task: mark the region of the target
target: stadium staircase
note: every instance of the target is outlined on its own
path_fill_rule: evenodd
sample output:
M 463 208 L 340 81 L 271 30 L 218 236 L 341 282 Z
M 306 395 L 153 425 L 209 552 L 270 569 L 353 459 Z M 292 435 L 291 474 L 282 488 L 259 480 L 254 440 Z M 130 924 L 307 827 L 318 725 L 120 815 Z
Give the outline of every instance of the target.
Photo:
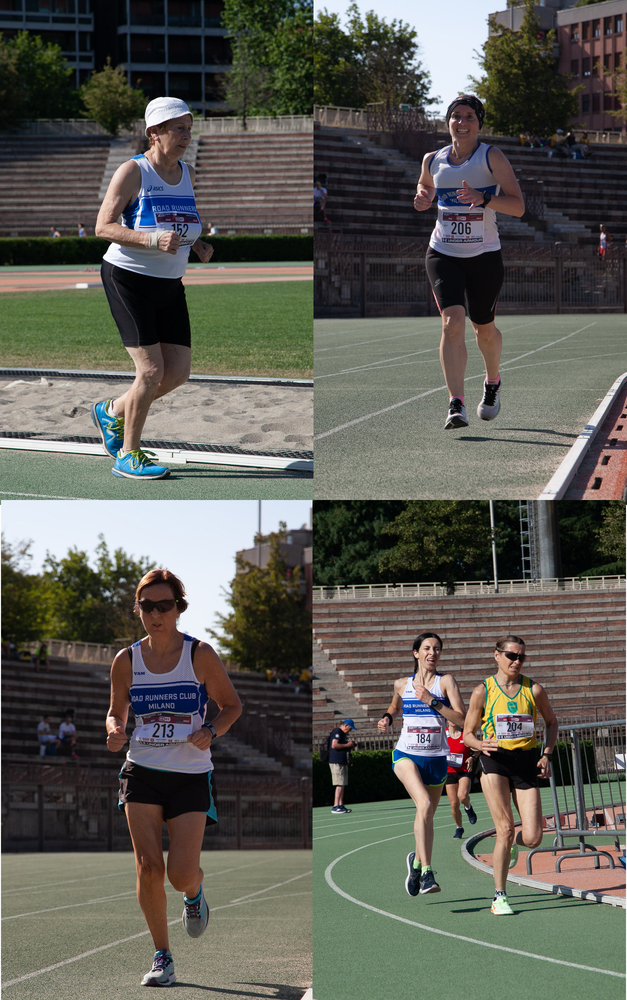
M 321 126 L 316 123 L 314 137 L 314 171 L 327 173 L 327 211 L 332 231 L 372 237 L 385 236 L 428 240 L 433 227 L 434 212 L 418 213 L 413 209 L 413 199 L 422 164 L 397 150 L 381 147 L 375 135 L 355 129 Z M 616 193 L 627 188 L 627 159 L 624 146 L 591 144 L 593 156 L 584 160 L 548 158 L 546 149 L 522 148 L 518 140 L 505 137 L 486 137 L 485 141 L 502 149 L 524 185 L 543 181 L 545 209 L 544 219 L 521 220 L 499 215 L 498 222 L 503 242 L 570 242 L 598 245 L 599 223 L 605 224 L 617 245 L 622 245 L 627 237 L 627 219 Z M 443 148 L 450 141 L 444 133 L 434 133 L 431 149 Z
M 312 133 L 251 134 L 203 135 L 194 139 L 185 157 L 197 170 L 196 196 L 204 231 L 210 221 L 222 233 L 296 233 L 312 231 Z M 6 135 L 0 150 L 0 236 L 47 236 L 52 225 L 64 236 L 77 236 L 78 221 L 83 223 L 88 235 L 93 235 L 98 212 L 110 179 L 119 165 L 137 153 L 137 141 L 104 136 L 66 137 L 34 137 Z
M 88 765 L 94 768 L 119 770 L 126 750 L 114 755 L 105 749 L 104 722 L 109 705 L 110 691 L 108 673 L 94 664 L 69 663 L 66 659 L 50 657 L 50 670 L 37 673 L 32 662 L 2 660 L 2 692 L 3 760 L 7 763 L 37 762 L 70 766 Z M 230 672 L 230 677 L 242 701 L 248 725 L 254 717 L 263 716 L 270 726 L 275 719 L 281 723 L 287 715 L 290 720 L 291 745 L 276 758 L 257 749 L 241 737 L 246 731 L 245 724 L 219 738 L 212 749 L 214 764 L 224 774 L 232 773 L 261 779 L 267 776 L 283 778 L 304 777 L 311 775 L 311 695 L 303 691 L 297 693 L 286 685 L 271 685 L 262 677 Z M 37 726 L 46 712 L 51 716 L 51 731 L 55 734 L 68 709 L 74 709 L 78 738 L 78 760 L 63 755 L 40 757 L 36 733 Z M 210 701 L 207 718 L 215 716 L 218 707 Z M 127 730 L 131 729 L 132 715 L 131 710 Z
M 413 640 L 423 629 L 441 634 L 444 646 L 439 669 L 454 674 L 467 707 L 472 689 L 495 669 L 492 653 L 496 639 L 509 632 L 525 638 L 529 657 L 524 672 L 544 685 L 560 722 L 610 717 L 624 712 L 625 660 L 625 591 L 598 591 L 586 592 L 468 596 L 412 599 L 314 600 L 314 650 L 313 717 L 314 743 L 318 743 L 347 714 L 355 720 L 359 737 L 376 735 L 376 723 L 391 702 L 393 680 L 411 672 Z

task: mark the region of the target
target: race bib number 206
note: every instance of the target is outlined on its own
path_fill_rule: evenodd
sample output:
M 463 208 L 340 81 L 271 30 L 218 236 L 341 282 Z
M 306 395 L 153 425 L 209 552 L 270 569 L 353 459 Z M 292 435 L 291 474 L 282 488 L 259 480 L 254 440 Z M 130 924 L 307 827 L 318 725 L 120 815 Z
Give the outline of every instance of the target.
M 473 213 L 449 211 L 444 210 L 442 214 L 442 242 L 450 244 L 460 245 L 481 244 L 484 240 L 484 213 Z

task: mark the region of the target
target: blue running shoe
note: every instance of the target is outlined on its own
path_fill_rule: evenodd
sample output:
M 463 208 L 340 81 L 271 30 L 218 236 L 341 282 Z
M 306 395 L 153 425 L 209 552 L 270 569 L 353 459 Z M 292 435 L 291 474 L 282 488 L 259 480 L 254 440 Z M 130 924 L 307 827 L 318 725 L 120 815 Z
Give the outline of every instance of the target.
M 116 416 L 111 411 L 112 400 L 105 400 L 92 406 L 91 411 L 92 420 L 99 432 L 106 452 L 115 459 L 118 452 L 123 446 L 124 430 L 124 418 Z
M 209 921 L 210 911 L 204 896 L 202 884 L 198 894 L 194 899 L 190 900 L 184 895 L 184 909 L 182 917 L 183 925 L 188 935 L 193 938 L 198 938 L 203 934 Z
M 117 455 L 112 471 L 115 476 L 136 479 L 155 479 L 164 478 L 170 475 L 170 470 L 153 462 L 154 452 L 145 452 L 141 449 L 136 449 L 124 454 L 124 456 Z
M 457 827 L 454 834 L 452 839 L 462 839 L 464 831 L 463 827 Z
M 142 979 L 141 985 L 146 986 L 169 986 L 174 984 L 176 980 L 172 955 L 169 950 L 163 950 L 155 953 L 152 968 Z
M 469 807 L 464 806 L 468 819 L 471 825 L 475 825 L 477 821 L 477 817 L 472 805 L 468 806 Z
M 414 868 L 413 864 L 415 857 L 415 851 L 408 854 L 406 861 L 408 874 L 405 883 L 406 890 L 410 896 L 415 896 L 419 894 L 421 871 L 421 866 Z

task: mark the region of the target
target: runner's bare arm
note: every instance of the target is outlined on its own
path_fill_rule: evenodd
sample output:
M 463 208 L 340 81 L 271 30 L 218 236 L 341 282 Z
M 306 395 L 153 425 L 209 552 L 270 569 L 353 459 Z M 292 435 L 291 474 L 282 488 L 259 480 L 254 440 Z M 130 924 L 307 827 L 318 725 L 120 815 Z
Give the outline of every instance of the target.
M 118 224 L 117 220 L 125 208 L 137 198 L 141 185 L 141 173 L 137 162 L 131 159 L 122 164 L 114 173 L 99 211 L 95 229 L 96 236 L 123 246 L 148 248 L 150 244 L 150 233 L 133 230 Z M 162 231 L 159 235 L 159 250 L 175 254 L 180 244 L 180 235 L 175 232 Z
M 430 207 L 436 195 L 436 191 L 432 176 L 428 168 L 435 153 L 429 153 L 424 155 L 421 174 L 417 186 L 417 193 L 414 199 L 414 208 L 418 211 L 425 211 Z
M 540 684 L 534 683 L 532 686 L 532 692 L 537 706 L 545 722 L 545 731 L 544 742 L 545 748 L 549 751 L 553 750 L 557 739 L 558 731 L 558 721 L 550 704 L 546 692 Z M 545 757 L 541 757 L 537 765 L 541 777 L 550 778 L 550 761 Z
M 448 720 L 463 729 L 466 713 L 464 703 L 455 678 L 450 674 L 446 674 L 441 677 L 441 686 L 451 705 L 451 709 L 443 705 L 436 711 Z
M 465 719 L 463 735 L 463 740 L 466 746 L 474 750 L 479 750 L 490 755 L 490 750 L 498 750 L 498 742 L 494 739 L 486 740 L 482 738 L 477 738 L 475 733 L 480 724 L 485 704 L 485 688 L 483 684 L 479 684 L 473 691 L 470 699 L 469 708 Z
M 115 657 L 111 670 L 111 696 L 110 707 L 106 718 L 107 746 L 110 751 L 117 752 L 127 743 L 126 728 L 130 703 L 129 693 L 132 680 L 132 667 L 130 658 L 127 650 L 123 649 Z
M 521 190 L 511 165 L 501 150 L 491 146 L 488 155 L 490 169 L 501 189 L 501 194 L 491 196 L 489 207 L 497 212 L 521 218 L 525 211 L 524 201 Z M 485 196 L 483 192 L 471 188 L 464 180 L 461 188 L 456 191 L 459 202 L 476 208 L 481 205 Z
M 394 692 L 392 700 L 382 719 L 378 720 L 377 727 L 380 733 L 386 733 L 391 725 L 389 719 L 385 717 L 387 714 L 391 715 L 393 719 L 398 713 L 402 714 L 402 692 L 406 683 L 406 678 L 401 678 L 394 682 Z
M 208 643 L 200 642 L 195 654 L 193 668 L 199 682 L 204 685 L 208 695 L 218 706 L 220 710 L 217 716 L 211 720 L 218 736 L 224 735 L 242 713 L 241 701 L 218 655 Z M 208 749 L 211 743 L 211 732 L 206 729 L 200 729 L 188 737 L 188 741 L 193 743 L 202 750 Z

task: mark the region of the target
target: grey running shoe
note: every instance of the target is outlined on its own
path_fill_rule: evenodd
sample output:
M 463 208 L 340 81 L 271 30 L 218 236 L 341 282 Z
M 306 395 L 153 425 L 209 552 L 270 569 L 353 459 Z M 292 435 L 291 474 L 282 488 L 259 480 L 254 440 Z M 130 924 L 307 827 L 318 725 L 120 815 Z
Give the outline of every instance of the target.
M 467 415 L 462 401 L 458 397 L 453 397 L 450 401 L 448 414 L 444 425 L 445 429 L 468 427 L 468 422 Z
M 183 926 L 190 937 L 197 938 L 203 934 L 209 921 L 210 911 L 204 896 L 202 885 L 196 898 L 190 901 L 184 895 L 184 909 L 182 917 Z
M 421 867 L 415 868 L 413 867 L 413 863 L 415 856 L 415 852 L 411 852 L 407 857 L 407 864 L 408 874 L 405 883 L 406 890 L 410 896 L 416 896 L 419 892 L 419 886 L 421 871 Z
M 441 891 L 440 887 L 435 880 L 433 871 L 429 870 L 422 873 L 420 877 L 420 894 L 436 893 Z
M 500 379 L 497 385 L 491 384 L 484 382 L 484 387 L 483 398 L 477 409 L 477 415 L 483 420 L 487 421 L 492 420 L 498 415 L 500 408 L 500 394 L 501 382 Z
M 146 986 L 168 986 L 172 985 L 176 982 L 176 978 L 172 956 L 169 950 L 163 950 L 155 953 L 152 968 L 142 979 L 141 985 Z

